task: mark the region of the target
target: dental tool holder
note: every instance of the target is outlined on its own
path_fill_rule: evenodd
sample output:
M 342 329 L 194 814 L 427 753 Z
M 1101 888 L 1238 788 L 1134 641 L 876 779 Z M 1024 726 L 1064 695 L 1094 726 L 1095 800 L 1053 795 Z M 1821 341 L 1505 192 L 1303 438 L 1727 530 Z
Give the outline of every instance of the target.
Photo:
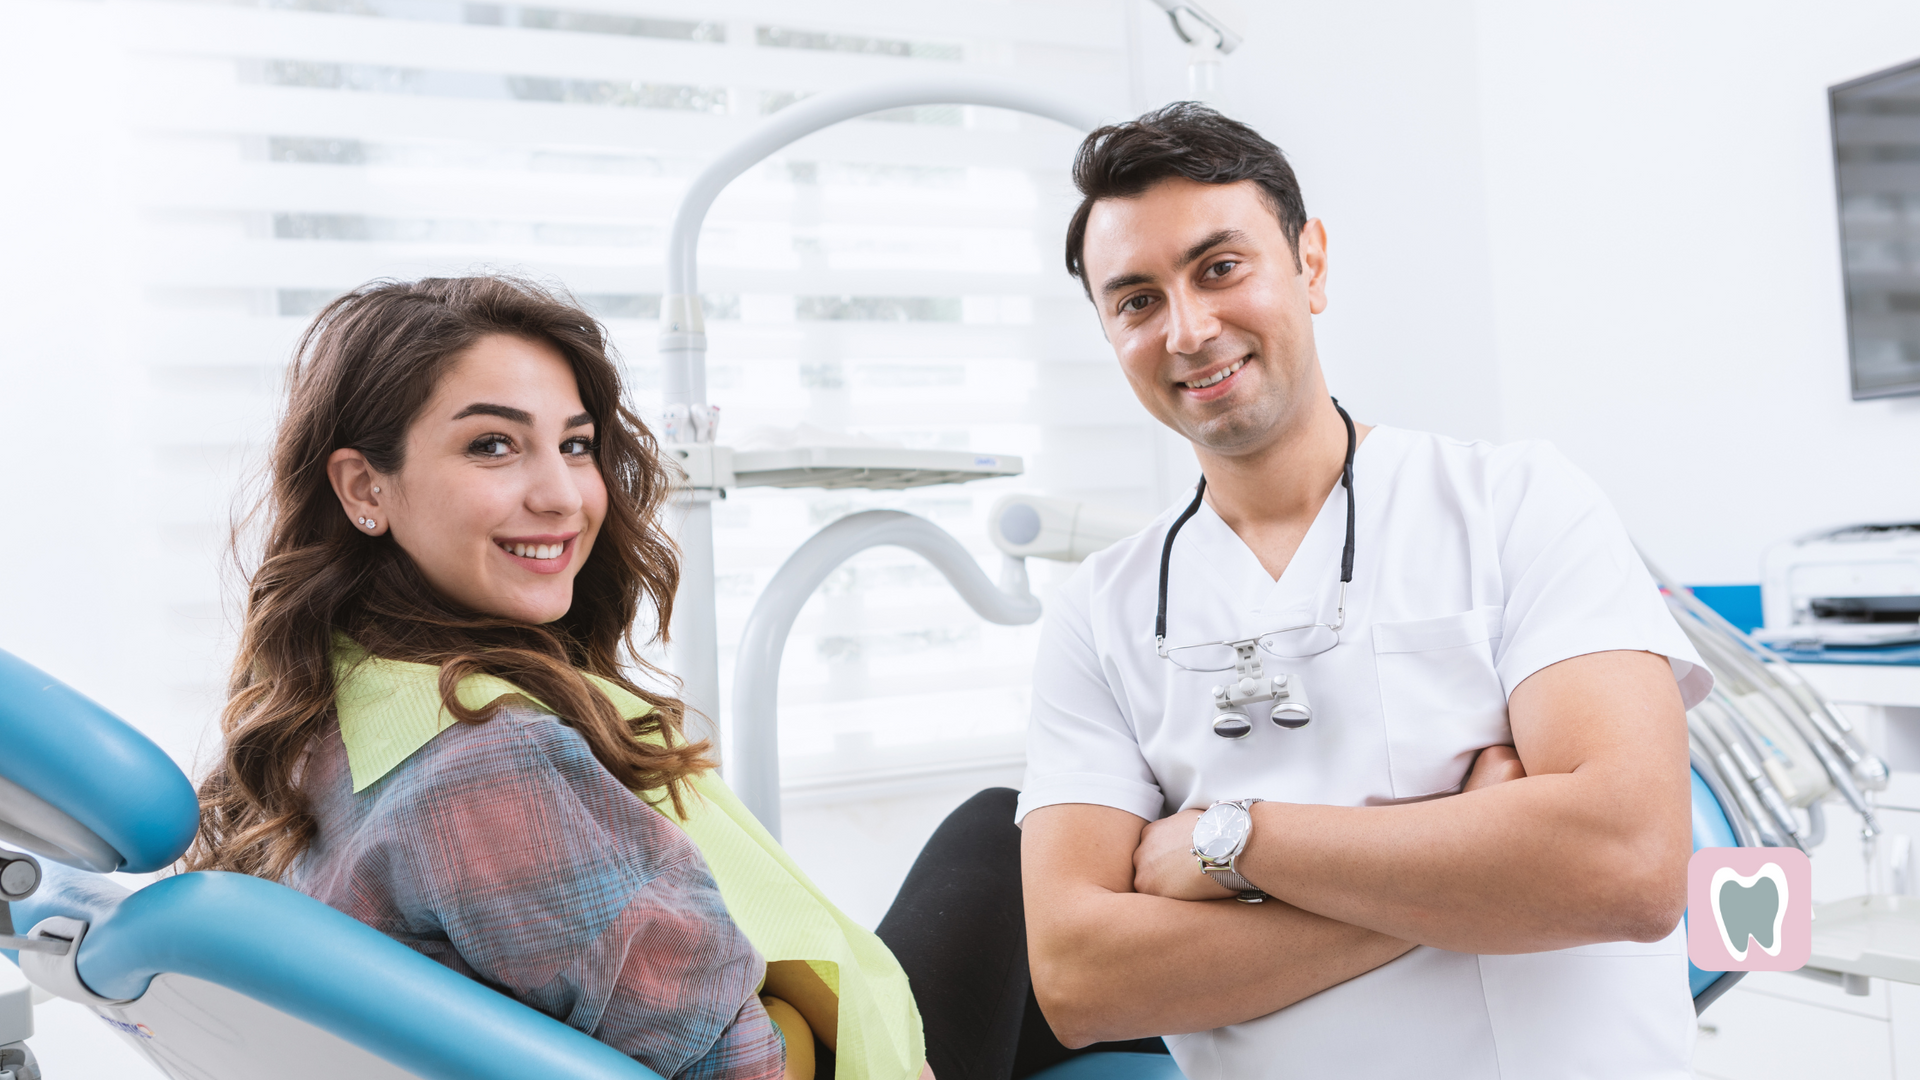
M 1296 729 L 1306 725 L 1313 716 L 1303 686 L 1297 676 L 1283 673 L 1267 677 L 1258 655 L 1257 638 L 1235 643 L 1237 680 L 1213 687 L 1213 699 L 1218 714 L 1213 723 L 1214 732 L 1224 738 L 1241 739 L 1251 733 L 1253 726 L 1247 706 L 1270 702 L 1269 717 L 1274 724 L 1283 728 Z

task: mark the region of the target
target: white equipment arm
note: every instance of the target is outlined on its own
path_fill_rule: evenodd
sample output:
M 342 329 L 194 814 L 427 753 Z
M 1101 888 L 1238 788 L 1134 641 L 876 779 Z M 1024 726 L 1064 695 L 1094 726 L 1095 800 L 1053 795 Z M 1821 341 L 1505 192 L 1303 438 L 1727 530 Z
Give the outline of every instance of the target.
M 1097 110 L 1030 86 L 999 79 L 957 75 L 887 81 L 819 94 L 778 111 L 708 165 L 687 189 L 672 225 L 667 254 L 667 292 L 662 301 L 660 350 L 664 405 L 706 405 L 706 340 L 698 296 L 697 246 L 705 215 L 722 189 L 755 164 L 802 137 L 842 121 L 886 109 L 933 104 L 978 105 L 1027 112 L 1087 131 L 1101 124 Z M 713 725 L 719 715 L 719 680 L 710 494 L 688 493 L 676 535 L 683 553 L 682 591 L 677 600 L 672 631 L 672 666 L 683 683 L 682 694 L 690 708 L 690 735 L 718 740 Z
M 799 139 L 839 122 L 887 109 L 932 104 L 960 104 L 997 107 L 1035 114 L 1084 131 L 1099 126 L 1101 117 L 1091 109 L 1026 85 L 969 75 L 887 81 L 820 94 L 782 109 L 710 163 L 691 183 L 675 216 L 668 242 L 666 295 L 663 299 L 661 349 L 665 403 L 705 403 L 705 326 L 698 299 L 697 247 L 706 214 L 721 191 L 746 170 Z
M 1001 625 L 1024 625 L 1036 621 L 1042 612 L 1039 600 L 1030 594 L 1023 560 L 1008 555 L 998 587 L 951 534 L 919 516 L 895 511 L 870 511 L 844 516 L 811 537 L 779 569 L 752 609 L 740 644 L 734 682 L 734 747 L 728 775 L 738 796 L 777 840 L 781 833 L 777 702 L 780 665 L 788 634 L 804 603 L 831 572 L 857 553 L 876 546 L 899 546 L 918 554 L 934 566 L 981 617 Z

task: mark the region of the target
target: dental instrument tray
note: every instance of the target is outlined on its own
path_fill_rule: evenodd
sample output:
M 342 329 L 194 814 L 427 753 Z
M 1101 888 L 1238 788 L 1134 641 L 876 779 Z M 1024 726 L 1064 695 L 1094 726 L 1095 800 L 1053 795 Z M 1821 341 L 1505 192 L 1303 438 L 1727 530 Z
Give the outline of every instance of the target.
M 1812 948 L 1808 968 L 1920 985 L 1920 896 L 1870 895 L 1815 905 Z
M 718 444 L 672 443 L 663 447 L 676 459 L 686 474 L 686 486 L 698 489 L 722 489 L 738 487 L 902 489 L 1018 475 L 1024 470 L 1019 456 L 878 446 L 799 446 L 765 449 L 739 450 Z

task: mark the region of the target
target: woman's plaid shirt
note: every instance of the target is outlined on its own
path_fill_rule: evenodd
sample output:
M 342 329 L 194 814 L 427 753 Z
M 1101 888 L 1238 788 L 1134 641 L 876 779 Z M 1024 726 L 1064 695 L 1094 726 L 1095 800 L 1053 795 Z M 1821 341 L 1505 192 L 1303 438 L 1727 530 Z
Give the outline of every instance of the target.
M 448 966 L 617 1048 L 664 1076 L 692 1080 L 757 1080 L 782 1076 L 785 1045 L 756 996 L 765 964 L 730 917 L 700 852 L 675 825 L 624 787 L 596 761 L 579 734 L 538 709 L 507 705 L 490 722 L 451 726 L 368 789 L 352 793 L 347 758 L 337 730 L 314 746 L 302 768 L 300 785 L 319 824 L 318 835 L 287 876 L 288 883 Z

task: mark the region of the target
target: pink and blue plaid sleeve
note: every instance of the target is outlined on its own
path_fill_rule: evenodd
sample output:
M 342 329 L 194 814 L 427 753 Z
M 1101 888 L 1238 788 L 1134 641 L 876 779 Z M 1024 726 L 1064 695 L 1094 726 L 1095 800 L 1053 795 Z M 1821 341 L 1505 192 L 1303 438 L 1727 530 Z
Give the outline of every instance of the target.
M 710 872 L 684 833 L 618 783 L 592 756 L 581 736 L 544 713 L 510 707 L 486 723 L 454 725 L 371 787 L 354 795 L 337 736 L 316 750 L 303 781 L 321 825 L 320 834 L 288 882 L 433 957 L 627 1053 L 664 1076 L 720 1080 L 758 1080 L 783 1074 L 784 1044 L 756 997 L 765 965 L 729 916 Z

